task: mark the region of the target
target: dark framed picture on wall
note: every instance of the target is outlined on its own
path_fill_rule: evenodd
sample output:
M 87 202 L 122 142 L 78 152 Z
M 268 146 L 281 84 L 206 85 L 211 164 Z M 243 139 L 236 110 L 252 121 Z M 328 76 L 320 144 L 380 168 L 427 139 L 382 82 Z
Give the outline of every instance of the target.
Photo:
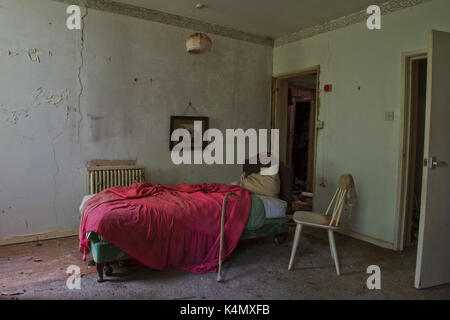
M 202 138 L 204 134 L 209 128 L 209 117 L 185 116 L 171 116 L 170 122 L 169 143 L 169 148 L 171 151 L 176 144 L 182 143 L 181 141 L 187 142 L 190 146 L 192 151 L 194 148 L 194 134 L 199 134 Z M 180 138 L 180 141 L 171 141 L 171 137 L 174 130 L 177 129 L 186 129 L 189 133 L 189 137 L 184 138 Z M 203 131 L 195 133 L 194 122 L 201 121 L 202 123 L 201 129 Z M 207 146 L 208 142 L 202 140 L 202 150 Z

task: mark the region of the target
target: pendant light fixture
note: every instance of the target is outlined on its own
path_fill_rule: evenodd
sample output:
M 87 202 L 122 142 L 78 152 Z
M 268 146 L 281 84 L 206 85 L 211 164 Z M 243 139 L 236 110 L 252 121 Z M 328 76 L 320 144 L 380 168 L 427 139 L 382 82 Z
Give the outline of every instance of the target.
M 192 54 L 202 54 L 210 52 L 212 47 L 212 42 L 211 40 L 206 34 L 202 33 L 195 33 L 188 37 L 188 38 L 186 42 L 186 47 L 188 52 Z

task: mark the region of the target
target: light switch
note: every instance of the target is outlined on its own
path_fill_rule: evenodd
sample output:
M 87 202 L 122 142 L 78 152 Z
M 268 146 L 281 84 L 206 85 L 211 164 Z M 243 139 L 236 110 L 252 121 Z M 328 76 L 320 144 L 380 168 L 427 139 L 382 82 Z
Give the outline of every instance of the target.
M 385 121 L 393 121 L 394 119 L 394 112 L 385 112 Z
M 318 120 L 317 122 L 316 120 L 316 129 L 323 129 L 324 127 L 324 121 L 322 121 Z

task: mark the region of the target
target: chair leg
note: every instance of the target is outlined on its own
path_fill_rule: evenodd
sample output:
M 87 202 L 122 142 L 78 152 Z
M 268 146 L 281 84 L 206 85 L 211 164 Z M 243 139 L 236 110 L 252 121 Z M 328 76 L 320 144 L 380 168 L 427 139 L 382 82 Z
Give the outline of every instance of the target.
M 331 243 L 329 240 L 330 246 L 330 251 L 332 259 L 334 260 L 334 256 L 333 249 L 331 245 Z
M 291 269 L 293 265 L 296 253 L 300 238 L 302 228 L 302 224 L 297 224 L 296 226 L 295 237 L 294 235 L 293 245 L 291 253 L 290 261 L 289 263 L 288 270 L 292 270 Z
M 328 233 L 330 246 L 332 258 L 333 258 L 335 263 L 337 275 L 339 276 L 340 275 L 340 271 L 338 257 L 335 242 L 334 235 L 334 231 L 332 230 L 328 230 Z

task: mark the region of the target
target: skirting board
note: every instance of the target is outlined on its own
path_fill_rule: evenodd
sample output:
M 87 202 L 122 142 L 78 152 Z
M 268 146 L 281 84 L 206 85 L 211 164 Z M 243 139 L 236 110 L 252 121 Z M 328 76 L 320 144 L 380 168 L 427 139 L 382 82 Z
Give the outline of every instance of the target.
M 69 230 L 53 231 L 36 234 L 16 236 L 5 238 L 0 239 L 0 246 L 16 244 L 29 242 L 46 240 L 66 237 L 78 235 L 78 227 Z
M 337 231 L 337 232 L 359 240 L 365 241 L 375 245 L 381 247 L 388 249 L 394 250 L 394 244 L 387 241 L 379 239 L 359 233 L 346 229 L 341 229 Z

